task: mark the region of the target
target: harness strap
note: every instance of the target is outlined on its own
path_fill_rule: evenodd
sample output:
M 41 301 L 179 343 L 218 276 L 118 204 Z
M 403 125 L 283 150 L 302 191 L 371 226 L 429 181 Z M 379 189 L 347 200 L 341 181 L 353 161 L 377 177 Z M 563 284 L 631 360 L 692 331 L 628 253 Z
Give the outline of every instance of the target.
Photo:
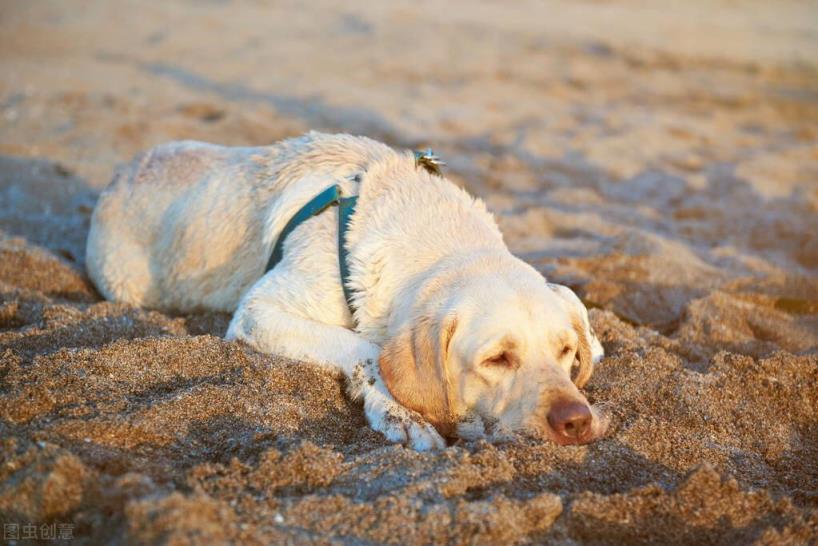
M 348 282 L 350 272 L 349 268 L 348 255 L 346 236 L 351 218 L 354 213 L 358 198 L 358 196 L 340 198 L 338 204 L 339 208 L 338 221 L 338 250 L 339 268 L 342 287 L 346 301 L 354 321 L 354 307 L 352 297 L 352 292 Z
M 302 207 L 289 221 L 279 235 L 265 269 L 265 273 L 273 269 L 283 259 L 283 246 L 287 236 L 303 222 L 322 213 L 331 206 L 339 206 L 338 223 L 338 255 L 340 276 L 345 299 L 354 320 L 354 307 L 352 299 L 352 292 L 348 285 L 349 272 L 348 253 L 346 246 L 346 233 L 357 202 L 358 196 L 342 197 L 341 188 L 337 185 L 333 185 L 324 190 Z

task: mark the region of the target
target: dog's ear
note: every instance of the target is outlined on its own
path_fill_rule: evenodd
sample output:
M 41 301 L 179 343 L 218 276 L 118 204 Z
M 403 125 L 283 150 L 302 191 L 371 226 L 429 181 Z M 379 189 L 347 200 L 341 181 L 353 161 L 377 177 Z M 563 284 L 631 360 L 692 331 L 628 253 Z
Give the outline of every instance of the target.
M 577 387 L 583 387 L 591 377 L 594 365 L 605 355 L 601 344 L 591 328 L 586 307 L 571 289 L 563 285 L 548 283 L 548 287 L 558 295 L 566 305 L 570 315 L 572 325 L 578 337 L 578 344 L 576 359 L 577 372 L 573 379 Z
M 453 316 L 448 316 L 441 319 L 426 316 L 420 318 L 416 323 L 405 328 L 384 345 L 379 362 L 382 377 L 389 391 L 400 404 L 419 413 L 443 435 L 448 436 L 454 433 L 456 420 L 454 414 L 452 385 L 449 374 L 448 363 L 449 343 L 456 329 L 457 319 Z

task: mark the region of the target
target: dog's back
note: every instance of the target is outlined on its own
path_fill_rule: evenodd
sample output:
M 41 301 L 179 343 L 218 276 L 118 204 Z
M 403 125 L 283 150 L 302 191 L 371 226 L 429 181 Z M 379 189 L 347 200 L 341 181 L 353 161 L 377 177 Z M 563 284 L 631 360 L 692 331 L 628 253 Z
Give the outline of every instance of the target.
M 395 153 L 383 144 L 361 137 L 311 133 L 267 147 L 225 147 L 190 141 L 165 143 L 143 154 L 119 170 L 101 196 L 94 211 L 87 246 L 87 266 L 90 277 L 106 299 L 169 311 L 186 312 L 201 309 L 233 312 L 242 294 L 261 276 L 274 240 L 288 218 L 330 181 L 362 167 L 375 157 Z M 321 176 L 311 181 L 311 172 L 320 172 Z
M 203 308 L 232 312 L 242 292 L 254 281 L 250 271 L 262 268 L 259 248 L 263 219 L 259 217 L 261 209 L 254 198 L 258 192 L 253 182 L 263 177 L 271 152 L 270 148 L 227 148 L 203 143 L 186 141 L 164 144 L 141 155 L 117 172 L 111 184 L 100 197 L 92 219 L 87 248 L 87 264 L 89 275 L 106 298 L 146 307 L 185 311 Z

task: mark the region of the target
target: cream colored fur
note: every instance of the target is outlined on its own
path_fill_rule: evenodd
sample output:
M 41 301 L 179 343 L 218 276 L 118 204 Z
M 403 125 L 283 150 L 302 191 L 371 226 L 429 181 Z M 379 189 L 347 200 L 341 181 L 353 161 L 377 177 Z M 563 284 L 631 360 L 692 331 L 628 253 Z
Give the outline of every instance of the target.
M 94 211 L 87 249 L 88 272 L 105 298 L 172 312 L 188 312 L 201 309 L 235 312 L 226 337 L 242 340 L 259 350 L 335 367 L 348 375 L 351 395 L 362 399 L 370 424 L 389 438 L 421 450 L 445 446 L 439 431 L 469 436 L 486 433 L 487 424 L 499 424 L 496 430 L 533 430 L 549 436 L 545 413 L 555 398 L 584 400 L 569 376 L 574 363 L 580 363 L 577 383 L 582 384 L 603 352 L 588 324 L 586 309 L 569 289 L 547 284 L 538 272 L 509 253 L 496 224 L 484 204 L 444 179 L 416 168 L 412 152 L 399 152 L 367 138 L 312 133 L 267 147 L 230 148 L 195 142 L 174 142 L 152 149 L 118 172 Z M 292 216 L 315 195 L 332 184 L 340 184 L 346 195 L 360 195 L 348 234 L 350 283 L 355 295 L 357 329 L 344 299 L 338 270 L 337 213 L 333 208 L 301 224 L 286 240 L 283 259 L 270 273 L 263 270 L 279 233 Z M 488 360 L 501 347 L 514 366 Z M 598 437 L 605 423 L 595 416 L 593 434 Z

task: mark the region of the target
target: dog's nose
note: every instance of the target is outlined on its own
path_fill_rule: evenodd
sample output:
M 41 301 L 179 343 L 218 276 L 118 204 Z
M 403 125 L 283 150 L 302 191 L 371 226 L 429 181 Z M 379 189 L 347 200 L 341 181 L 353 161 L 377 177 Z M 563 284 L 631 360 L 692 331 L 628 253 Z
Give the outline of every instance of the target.
M 589 407 L 585 403 L 574 401 L 556 402 L 550 410 L 547 416 L 548 423 L 552 429 L 559 437 L 567 443 L 574 443 L 581 442 L 587 435 L 590 430 L 592 421 L 592 415 Z

